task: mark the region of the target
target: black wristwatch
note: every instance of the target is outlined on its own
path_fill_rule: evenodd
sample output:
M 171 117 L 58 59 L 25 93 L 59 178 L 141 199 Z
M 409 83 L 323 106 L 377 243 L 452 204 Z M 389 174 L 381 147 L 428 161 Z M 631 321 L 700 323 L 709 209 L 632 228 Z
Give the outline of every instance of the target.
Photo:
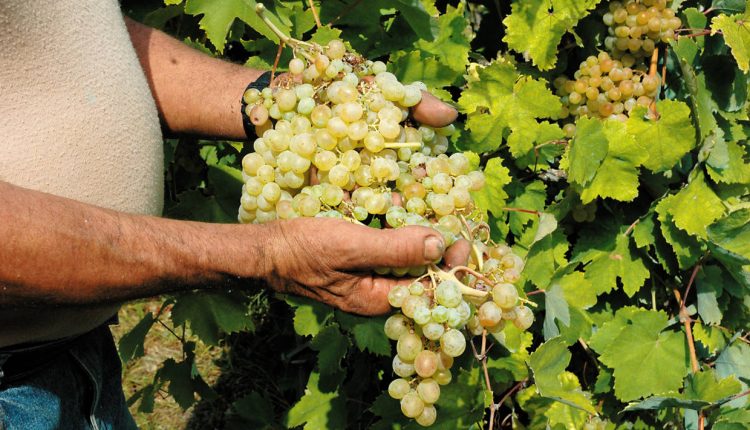
M 243 126 L 247 139 L 251 140 L 256 138 L 255 127 L 252 123 L 246 111 L 247 103 L 245 102 L 244 93 L 251 89 L 256 89 L 260 91 L 270 86 L 271 83 L 272 71 L 266 71 L 257 79 L 249 84 L 246 88 L 241 99 L 241 111 Z

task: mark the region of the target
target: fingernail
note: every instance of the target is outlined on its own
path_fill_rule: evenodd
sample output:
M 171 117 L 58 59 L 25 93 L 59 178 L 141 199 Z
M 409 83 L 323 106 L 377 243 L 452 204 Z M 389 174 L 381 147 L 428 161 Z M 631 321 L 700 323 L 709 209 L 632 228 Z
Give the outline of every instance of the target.
M 444 251 L 444 243 L 442 239 L 434 236 L 429 236 L 431 237 L 426 238 L 424 244 L 424 258 L 429 261 L 435 261 L 439 260 L 442 256 Z

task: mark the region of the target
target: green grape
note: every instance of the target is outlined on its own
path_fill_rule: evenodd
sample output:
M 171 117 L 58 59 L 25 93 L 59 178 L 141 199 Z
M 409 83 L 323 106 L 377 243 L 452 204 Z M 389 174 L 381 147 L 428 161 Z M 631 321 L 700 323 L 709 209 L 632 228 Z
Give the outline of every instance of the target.
M 402 378 L 393 380 L 389 385 L 388 390 L 389 395 L 394 399 L 399 400 L 403 398 L 411 390 L 409 382 Z

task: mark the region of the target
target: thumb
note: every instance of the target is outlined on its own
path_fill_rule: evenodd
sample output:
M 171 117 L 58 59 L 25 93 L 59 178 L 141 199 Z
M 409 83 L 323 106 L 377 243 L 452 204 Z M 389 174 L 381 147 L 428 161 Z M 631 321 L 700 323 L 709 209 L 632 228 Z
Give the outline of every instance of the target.
M 368 227 L 358 227 L 361 231 L 349 238 L 352 251 L 349 255 L 353 258 L 349 260 L 350 268 L 365 270 L 381 267 L 410 267 L 431 264 L 441 259 L 445 250 L 444 240 L 438 232 L 430 228 L 418 226 L 409 226 L 396 229 L 376 229 Z

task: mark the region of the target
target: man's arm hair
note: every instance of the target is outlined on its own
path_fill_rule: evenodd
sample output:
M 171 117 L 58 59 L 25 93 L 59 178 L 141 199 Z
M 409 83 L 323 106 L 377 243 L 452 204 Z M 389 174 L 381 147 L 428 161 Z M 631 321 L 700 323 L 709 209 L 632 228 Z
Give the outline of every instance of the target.
M 122 213 L 19 187 L 0 181 L 0 307 L 65 305 L 115 303 L 179 290 L 234 282 L 240 273 L 243 278 L 265 278 L 269 269 L 263 254 L 267 233 L 262 225 L 226 225 L 179 221 Z
M 162 32 L 125 18 L 126 25 L 155 100 L 163 123 L 170 132 L 177 134 L 188 134 L 238 140 L 242 140 L 246 138 L 242 124 L 240 99 L 247 85 L 257 79 L 263 72 L 234 64 L 211 57 L 186 45 Z

